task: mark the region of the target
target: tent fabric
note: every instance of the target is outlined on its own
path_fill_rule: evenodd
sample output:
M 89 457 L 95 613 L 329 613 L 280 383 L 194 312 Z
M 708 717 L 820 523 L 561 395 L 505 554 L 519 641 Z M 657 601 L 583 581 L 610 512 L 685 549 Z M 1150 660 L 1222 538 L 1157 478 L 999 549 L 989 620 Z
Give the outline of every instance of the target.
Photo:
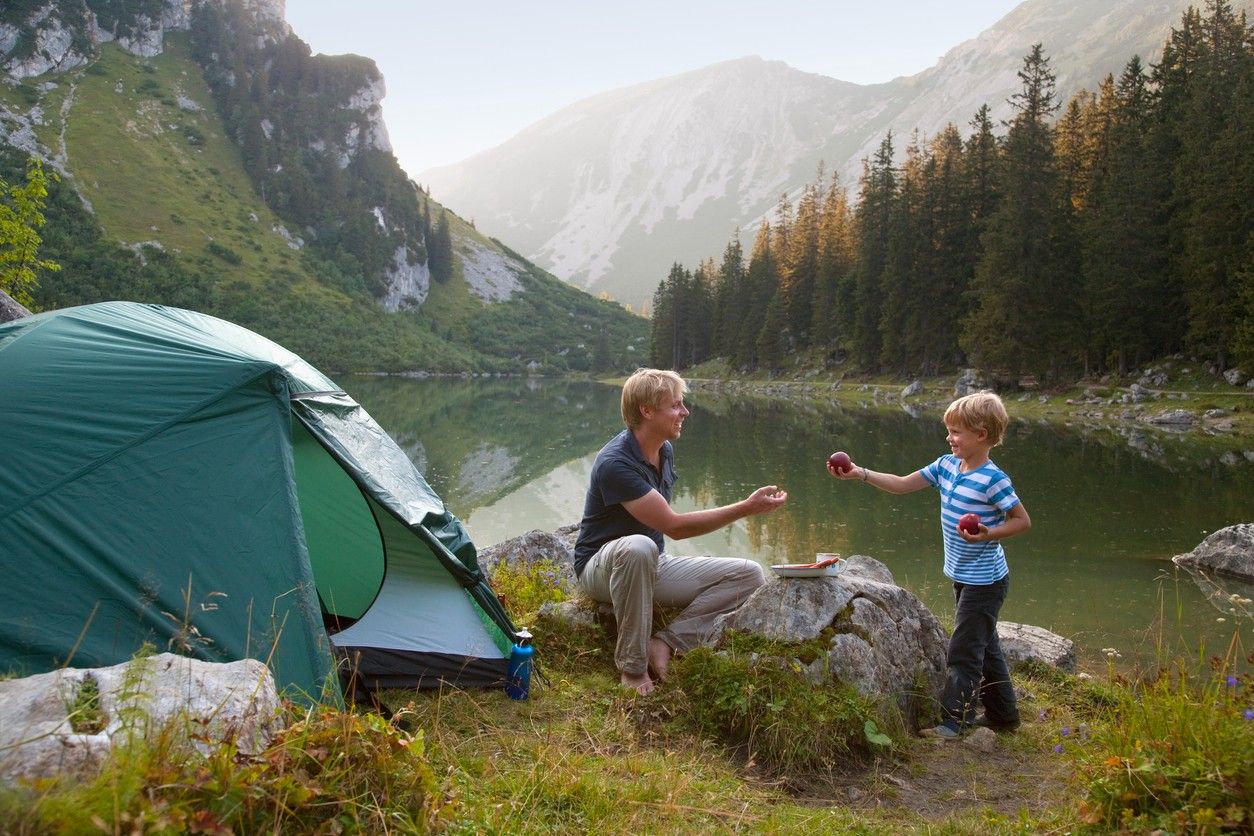
M 55 311 L 0 325 L 0 568 L 0 670 L 26 674 L 66 665 L 116 665 L 148 644 L 219 662 L 253 656 L 269 663 L 279 684 L 315 698 L 333 681 L 338 660 L 355 666 L 358 680 L 399 687 L 501 680 L 514 626 L 481 575 L 469 537 L 400 448 L 335 382 L 294 354 L 244 328 L 203 314 L 160 306 L 113 302 Z M 328 637 L 326 620 L 351 626 Z

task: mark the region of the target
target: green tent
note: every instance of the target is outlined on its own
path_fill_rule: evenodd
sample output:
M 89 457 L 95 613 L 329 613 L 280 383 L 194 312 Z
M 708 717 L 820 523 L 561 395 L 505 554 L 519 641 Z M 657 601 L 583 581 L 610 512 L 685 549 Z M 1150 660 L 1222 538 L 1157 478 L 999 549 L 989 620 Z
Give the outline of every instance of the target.
M 50 312 L 0 325 L 0 637 L 0 671 L 26 675 L 63 666 L 100 666 L 125 661 L 145 644 L 217 662 L 254 657 L 268 662 L 280 685 L 315 698 L 337 682 L 355 689 L 502 683 L 514 626 L 480 573 L 473 543 L 405 454 L 362 408 L 325 376 L 292 353 L 246 329 L 203 314 L 154 305 L 112 302 Z

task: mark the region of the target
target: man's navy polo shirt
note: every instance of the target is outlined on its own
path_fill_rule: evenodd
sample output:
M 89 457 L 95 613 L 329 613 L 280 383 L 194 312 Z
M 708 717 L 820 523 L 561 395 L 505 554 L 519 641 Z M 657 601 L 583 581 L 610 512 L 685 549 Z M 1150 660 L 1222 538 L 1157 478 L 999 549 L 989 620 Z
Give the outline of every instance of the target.
M 574 553 L 574 567 L 577 575 L 581 573 L 585 564 L 605 543 L 633 534 L 644 534 L 654 540 L 660 552 L 663 548 L 663 534 L 643 524 L 625 510 L 621 503 L 641 498 L 655 488 L 670 504 L 676 475 L 673 464 L 673 450 L 669 441 L 663 443 L 660 452 L 660 472 L 647 462 L 633 433 L 627 428 L 608 442 L 597 455 L 592 469 L 581 526 Z

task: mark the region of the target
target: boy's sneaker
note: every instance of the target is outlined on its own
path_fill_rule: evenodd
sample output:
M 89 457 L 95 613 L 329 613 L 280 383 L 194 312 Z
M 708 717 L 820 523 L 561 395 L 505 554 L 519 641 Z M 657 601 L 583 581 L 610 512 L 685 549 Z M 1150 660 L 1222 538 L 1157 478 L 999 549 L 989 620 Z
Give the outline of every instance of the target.
M 994 723 L 990 721 L 986 714 L 982 713 L 975 718 L 973 725 L 976 727 L 985 727 L 999 733 L 1010 732 L 1017 730 L 1021 722 L 1017 719 L 1009 723 Z
M 941 724 L 931 728 L 923 729 L 920 733 L 921 736 L 931 738 L 946 740 L 958 740 L 962 735 L 958 730 L 944 724 Z

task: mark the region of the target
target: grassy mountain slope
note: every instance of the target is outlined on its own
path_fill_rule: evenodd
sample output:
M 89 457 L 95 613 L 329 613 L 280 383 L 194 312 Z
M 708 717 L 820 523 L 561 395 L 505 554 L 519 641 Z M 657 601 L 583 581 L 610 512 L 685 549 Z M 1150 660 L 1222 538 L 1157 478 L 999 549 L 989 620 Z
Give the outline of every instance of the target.
M 190 58 L 187 34 L 169 32 L 162 55 L 140 59 L 110 44 L 101 45 L 97 59 L 85 68 L 0 87 L 0 107 L 27 119 L 47 156 L 62 159 L 67 176 L 50 194 L 43 256 L 63 264 L 61 272 L 43 274 L 35 304 L 44 309 L 117 297 L 194 307 L 254 328 L 327 369 L 407 370 L 493 372 L 522 371 L 530 363 L 548 371 L 591 369 L 594 358 L 606 370 L 632 364 L 628 346 L 642 342 L 648 324 L 611 303 L 601 302 L 528 265 L 524 291 L 508 301 L 486 304 L 470 294 L 457 269 L 447 283 L 433 283 L 431 296 L 420 309 L 388 314 L 370 295 L 352 264 L 336 264 L 292 243 L 301 230 L 287 231 L 249 178 L 238 146 L 226 132 L 198 66 Z M 604 356 L 572 352 L 575 341 L 552 327 L 551 306 L 569 308 L 589 331 L 611 335 L 614 341 Z M 450 214 L 453 239 L 505 251 Z M 25 156 L 7 148 L 0 176 L 11 181 L 19 177 Z M 480 322 L 492 325 L 487 339 L 480 332 Z

